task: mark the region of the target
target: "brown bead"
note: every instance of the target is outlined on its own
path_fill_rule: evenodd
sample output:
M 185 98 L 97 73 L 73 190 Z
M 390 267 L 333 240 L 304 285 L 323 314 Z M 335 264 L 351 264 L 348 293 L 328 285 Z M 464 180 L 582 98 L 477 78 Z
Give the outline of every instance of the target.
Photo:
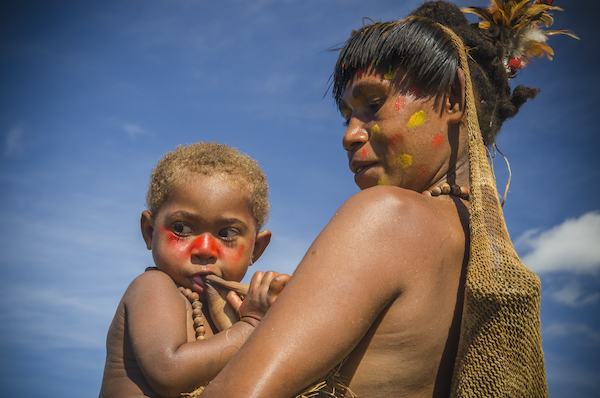
M 185 288 L 183 286 L 179 286 L 178 289 L 179 291 L 183 293 L 183 292 Z
M 206 337 L 204 335 L 200 335 L 196 337 L 196 340 L 204 340 Z
M 187 296 L 190 301 L 197 300 L 199 300 L 199 296 L 197 292 L 193 292 Z
M 433 197 L 434 196 L 439 196 L 442 192 L 441 188 L 439 187 L 433 187 L 430 191 Z
M 447 183 L 443 183 L 441 187 L 441 192 L 444 194 L 450 194 L 451 192 L 451 188 L 449 184 Z
M 459 196 L 461 192 L 461 187 L 457 185 L 452 185 L 450 194 L 452 195 Z
M 187 288 L 185 288 L 183 292 L 181 293 L 183 293 L 185 297 L 187 297 L 192 293 L 191 289 Z
M 200 326 L 195 329 L 197 335 L 204 335 L 205 333 L 205 328 L 204 326 Z
M 197 308 L 193 309 L 193 315 L 194 313 L 193 318 L 194 318 L 198 316 L 202 316 L 203 314 L 201 308 Z
M 194 301 L 192 304 L 192 308 L 197 309 L 201 309 L 203 306 L 202 302 L 198 301 Z
M 199 316 L 195 318 L 194 319 L 194 324 L 197 326 L 203 326 L 204 324 L 204 322 L 203 317 Z

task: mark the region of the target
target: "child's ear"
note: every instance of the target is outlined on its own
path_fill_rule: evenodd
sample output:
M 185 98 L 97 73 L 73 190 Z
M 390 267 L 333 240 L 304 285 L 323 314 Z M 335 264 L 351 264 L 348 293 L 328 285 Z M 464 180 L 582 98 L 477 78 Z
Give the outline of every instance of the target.
M 256 262 L 262 254 L 270 242 L 271 236 L 271 230 L 263 230 L 256 235 L 254 246 L 254 249 L 252 257 L 252 263 Z
M 453 84 L 449 92 L 445 102 L 445 111 L 447 112 L 449 124 L 454 124 L 461 121 L 464 113 L 466 103 L 465 96 L 465 76 L 463 70 L 458 67 Z
M 154 229 L 154 223 L 152 215 L 146 210 L 142 212 L 141 219 L 141 230 L 143 238 L 146 244 L 148 250 L 151 250 L 152 237 Z

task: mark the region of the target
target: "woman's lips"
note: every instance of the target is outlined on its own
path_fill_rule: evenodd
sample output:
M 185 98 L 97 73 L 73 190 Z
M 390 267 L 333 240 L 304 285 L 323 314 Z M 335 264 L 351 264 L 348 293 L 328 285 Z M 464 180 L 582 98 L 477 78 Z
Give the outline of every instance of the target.
M 356 168 L 355 175 L 357 175 L 374 166 L 377 163 L 370 163 L 372 164 L 363 165 Z

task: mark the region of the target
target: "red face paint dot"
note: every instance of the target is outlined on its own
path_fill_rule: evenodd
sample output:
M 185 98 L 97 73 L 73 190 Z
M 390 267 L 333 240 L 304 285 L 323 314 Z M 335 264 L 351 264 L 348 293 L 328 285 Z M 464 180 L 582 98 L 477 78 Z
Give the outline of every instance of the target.
M 426 170 L 424 166 L 423 166 L 419 168 L 417 172 L 417 176 L 423 176 L 426 172 Z
M 395 147 L 397 146 L 404 141 L 404 138 L 402 134 L 397 134 L 391 137 L 390 136 L 389 142 L 391 146 Z
M 367 150 L 363 149 L 361 151 L 361 157 L 363 160 L 366 156 L 366 151 Z
M 397 111 L 403 108 L 406 102 L 406 99 L 403 97 L 398 97 L 395 103 L 394 110 Z
M 438 134 L 432 138 L 431 143 L 434 148 L 439 149 L 442 145 L 444 141 L 444 140 L 443 136 Z
M 355 78 L 360 78 L 362 75 L 364 70 L 365 69 L 362 68 L 358 69 L 358 70 L 355 75 Z
M 417 97 L 419 97 L 421 93 L 421 90 L 419 86 L 415 85 L 412 88 L 412 90 L 413 94 Z

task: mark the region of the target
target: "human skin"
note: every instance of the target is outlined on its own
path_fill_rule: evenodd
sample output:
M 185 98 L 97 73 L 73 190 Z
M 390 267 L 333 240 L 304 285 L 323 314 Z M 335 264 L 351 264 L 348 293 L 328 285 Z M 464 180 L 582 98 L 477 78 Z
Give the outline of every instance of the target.
M 257 272 L 252 279 L 248 296 L 239 309 L 242 319 L 220 334 L 208 310 L 205 279 L 209 274 L 231 281 L 240 281 L 246 273 L 250 259 L 257 260 L 270 241 L 270 230 L 257 233 L 249 202 L 240 185 L 218 175 L 208 176 L 187 171 L 173 186 L 167 199 L 154 217 L 144 210 L 141 220 L 142 235 L 159 271 L 146 272 L 136 278 L 127 289 L 118 307 L 107 337 L 107 357 L 100 397 L 178 397 L 181 392 L 189 392 L 211 380 L 234 354 L 248 337 L 283 287 L 289 276 L 270 272 Z M 198 293 L 204 305 L 202 309 L 205 320 L 205 339 L 196 341 L 190 302 L 178 290 L 178 285 L 186 287 Z
M 399 92 L 394 84 L 376 72 L 368 71 L 353 79 L 342 99 L 340 111 L 349 124 L 342 141 L 356 182 L 362 190 L 345 202 L 311 246 L 285 289 L 246 344 L 204 391 L 201 397 L 292 397 L 347 357 L 342 374 L 357 397 L 448 397 L 459 333 L 463 276 L 468 256 L 468 202 L 452 196 L 429 197 L 420 193 L 445 182 L 468 187 L 468 156 L 464 102 L 464 75 L 458 69 L 456 83 L 440 100 Z

